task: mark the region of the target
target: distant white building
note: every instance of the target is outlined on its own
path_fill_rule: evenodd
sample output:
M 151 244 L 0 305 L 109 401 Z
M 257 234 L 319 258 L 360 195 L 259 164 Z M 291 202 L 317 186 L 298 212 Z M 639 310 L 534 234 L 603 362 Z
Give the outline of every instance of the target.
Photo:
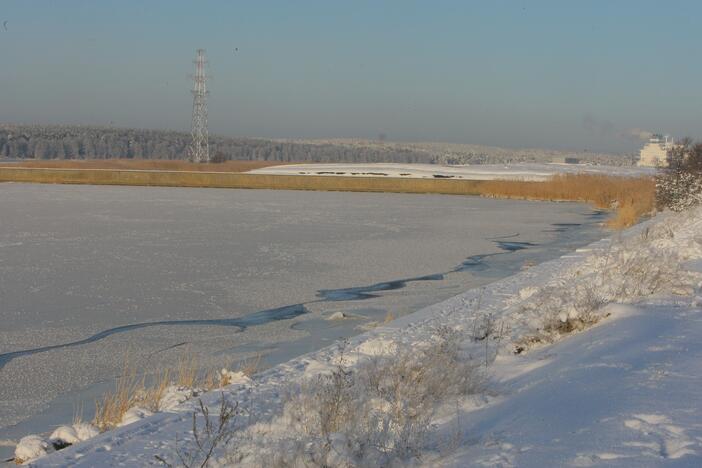
M 673 147 L 673 139 L 669 136 L 653 135 L 646 144 L 640 151 L 640 158 L 637 165 L 641 167 L 668 167 L 668 162 L 667 155 L 669 150 Z

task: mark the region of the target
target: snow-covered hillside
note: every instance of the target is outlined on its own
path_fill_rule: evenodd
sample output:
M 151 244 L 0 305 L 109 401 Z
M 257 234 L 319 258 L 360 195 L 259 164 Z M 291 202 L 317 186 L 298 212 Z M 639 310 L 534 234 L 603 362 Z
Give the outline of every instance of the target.
M 679 214 L 664 214 L 618 235 L 479 289 L 472 290 L 375 329 L 351 340 L 292 360 L 258 375 L 252 382 L 242 382 L 201 397 L 216 428 L 217 412 L 236 406 L 233 421 L 208 461 L 211 466 L 315 465 L 340 466 L 396 465 L 435 466 L 702 466 L 702 334 L 702 207 Z M 193 413 L 197 414 L 200 441 L 206 433 L 197 400 L 190 400 L 170 411 L 159 413 L 34 461 L 34 466 L 138 466 L 158 464 L 158 457 L 178 467 L 180 454 L 202 463 L 205 457 L 192 436 Z M 216 437 L 205 437 L 206 448 Z

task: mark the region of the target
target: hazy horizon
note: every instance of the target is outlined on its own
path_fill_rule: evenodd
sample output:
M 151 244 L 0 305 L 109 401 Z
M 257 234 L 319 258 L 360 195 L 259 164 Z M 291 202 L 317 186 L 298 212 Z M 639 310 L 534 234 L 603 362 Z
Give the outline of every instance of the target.
M 109 4 L 72 0 L 61 2 L 10 0 L 0 12 L 0 52 L 5 60 L 0 72 L 0 123 L 71 124 L 188 131 L 190 125 L 192 60 L 198 47 L 207 49 L 211 74 L 209 110 L 210 133 L 233 137 L 311 139 L 353 138 L 375 140 L 383 133 L 389 141 L 458 143 L 517 148 L 541 148 L 618 153 L 637 151 L 648 131 L 670 133 L 677 137 L 702 135 L 700 118 L 702 65 L 692 60 L 702 37 L 694 22 L 702 11 L 700 3 L 680 1 L 664 12 L 656 2 L 590 2 L 578 5 L 553 1 L 492 3 L 436 2 L 359 2 L 340 4 L 317 1 L 290 3 L 153 1 L 146 4 L 131 1 Z

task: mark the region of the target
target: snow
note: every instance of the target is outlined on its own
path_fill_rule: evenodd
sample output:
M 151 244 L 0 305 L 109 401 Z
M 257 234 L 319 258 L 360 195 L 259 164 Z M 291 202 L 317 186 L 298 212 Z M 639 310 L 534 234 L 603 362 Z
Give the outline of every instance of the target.
M 45 455 L 49 452 L 50 448 L 49 444 L 37 435 L 29 435 L 22 438 L 16 446 L 14 454 L 16 461 L 21 462 L 36 459 Z
M 60 444 L 74 444 L 81 441 L 76 430 L 71 426 L 62 425 L 55 429 L 49 437 L 50 441 L 59 443 Z
M 556 174 L 575 173 L 604 174 L 626 176 L 654 175 L 655 170 L 650 168 L 601 166 L 574 164 L 549 164 L 527 163 L 471 165 L 454 165 L 394 163 L 316 163 L 314 164 L 296 164 L 266 167 L 249 171 L 252 173 L 278 175 L 302 175 L 366 177 L 419 178 L 448 178 L 478 180 L 510 179 L 517 180 L 543 181 Z
M 98 429 L 90 423 L 79 422 L 72 426 L 76 433 L 78 437 L 81 441 L 85 441 L 98 435 L 99 433 Z
M 147 409 L 139 407 L 132 407 L 125 412 L 118 426 L 119 427 L 125 426 L 136 422 L 153 415 L 154 413 Z
M 165 388 L 157 406 L 160 411 L 171 411 L 175 409 L 184 402 L 202 393 L 202 391 L 198 389 L 194 389 L 183 386 L 172 385 Z
M 348 315 L 340 311 L 338 311 L 334 313 L 327 317 L 327 320 L 343 320 L 349 317 L 348 316 Z
M 237 447 L 220 448 L 212 465 L 231 463 L 231 452 L 295 449 L 293 438 L 305 436 L 288 430 L 287 438 L 261 438 L 296 425 L 284 403 L 285 390 L 337 365 L 347 355 L 352 368 L 379 354 L 390 356 L 399 349 L 422 349 L 434 340 L 440 327 L 447 327 L 463 335 L 462 349 L 487 362 L 488 383 L 485 392 L 446 402 L 444 413 L 434 421 L 436 430 L 416 464 L 438 466 L 649 466 L 653 465 L 700 466 L 702 457 L 702 321 L 700 289 L 702 285 L 702 208 L 675 215 L 667 213 L 618 235 L 478 289 L 474 289 L 351 339 L 344 347 L 337 344 L 281 364 L 256 376 L 255 385 L 227 387 L 226 399 L 237 402 L 250 417 L 238 423 Z M 188 433 L 194 402 L 189 400 L 174 413 L 162 413 L 35 461 L 36 466 L 144 465 L 153 462 L 155 455 L 173 459 L 176 437 Z M 340 465 L 357 463 L 347 434 L 333 434 L 328 442 L 338 449 L 325 461 Z M 585 320 L 586 315 L 595 319 L 569 331 L 547 328 L 555 320 Z M 204 394 L 201 400 L 216 409 L 220 395 Z M 486 339 L 475 338 L 487 329 Z
M 252 383 L 252 379 L 242 371 L 231 371 L 224 368 L 220 371 L 221 381 L 227 383 L 227 385 L 244 384 L 248 384 Z
M 622 307 L 605 322 L 587 331 L 524 356 L 504 357 L 494 364 L 493 373 L 500 399 L 462 414 L 463 431 L 473 439 L 440 463 L 445 466 L 490 466 L 501 463 L 505 466 L 660 466 L 679 459 L 677 466 L 699 466 L 702 461 L 702 394 L 697 390 L 702 383 L 702 312 L 682 303 L 665 305 L 643 302 Z M 669 347 L 664 350 L 655 348 L 663 343 Z M 515 369 L 527 370 L 516 374 Z

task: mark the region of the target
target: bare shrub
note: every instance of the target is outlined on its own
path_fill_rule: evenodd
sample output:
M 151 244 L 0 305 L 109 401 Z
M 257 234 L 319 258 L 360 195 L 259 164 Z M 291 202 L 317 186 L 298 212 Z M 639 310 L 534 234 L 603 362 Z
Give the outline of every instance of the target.
M 234 434 L 233 427 L 234 421 L 238 413 L 238 403 L 231 404 L 222 393 L 218 414 L 214 416 L 210 415 L 210 409 L 203 404 L 202 400 L 198 400 L 198 408 L 192 413 L 192 427 L 191 431 L 192 439 L 187 439 L 180 441 L 176 440 L 176 447 L 175 451 L 179 465 L 187 468 L 198 467 L 207 467 L 217 448 L 225 445 L 232 439 Z M 156 460 L 169 467 L 175 466 L 161 456 L 155 455 Z M 202 424 L 198 425 L 198 419 L 202 419 Z
M 249 448 L 231 455 L 236 463 L 245 460 L 265 466 L 387 466 L 392 462 L 418 458 L 427 445 L 428 437 L 432 430 L 432 420 L 440 406 L 450 399 L 476 393 L 482 389 L 483 379 L 480 366 L 463 354 L 458 333 L 448 327 L 437 328 L 431 342 L 419 347 L 400 349 L 392 355 L 372 357 L 350 366 L 346 364 L 343 350 L 334 370 L 308 381 L 292 392 L 285 402 L 282 416 L 268 425 L 259 426 L 249 433 Z

